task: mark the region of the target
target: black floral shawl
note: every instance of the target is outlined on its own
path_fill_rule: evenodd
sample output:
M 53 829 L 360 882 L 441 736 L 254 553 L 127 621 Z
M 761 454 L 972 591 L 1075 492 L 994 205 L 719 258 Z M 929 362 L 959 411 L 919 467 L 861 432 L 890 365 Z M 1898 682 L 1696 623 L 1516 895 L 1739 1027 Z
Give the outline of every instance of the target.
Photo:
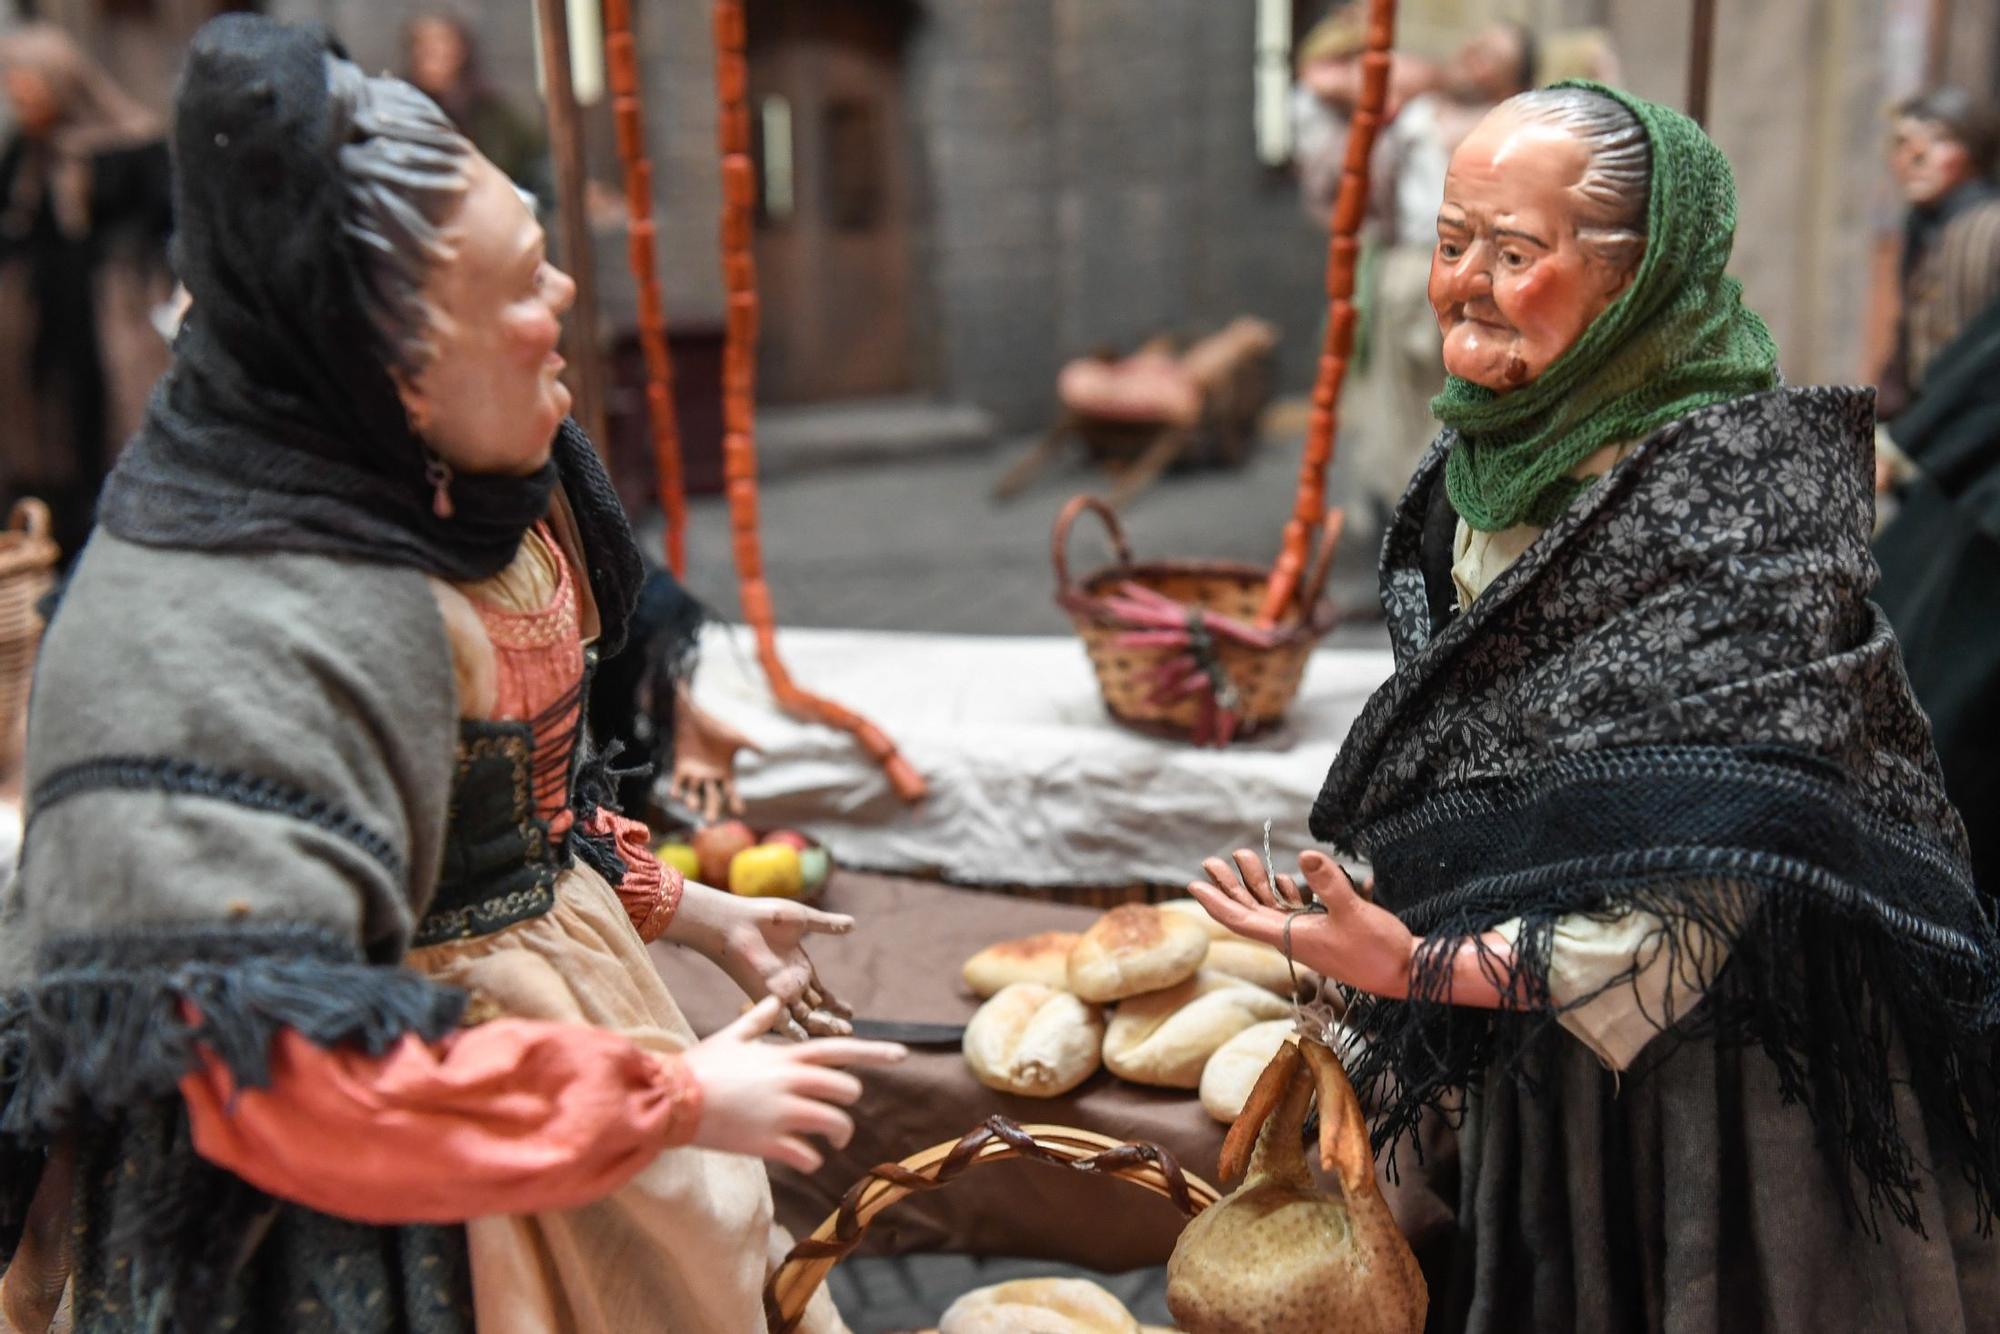
M 1895 1116 L 1894 1084 L 1912 1082 L 1946 1152 L 1977 1189 L 1986 1222 L 2000 1186 L 2000 1114 L 1993 1069 L 2000 1014 L 2000 941 L 1970 882 L 1962 824 L 1944 797 L 1928 726 L 1911 695 L 1894 635 L 1870 601 L 1872 394 L 1861 389 L 1780 389 L 1703 409 L 1652 434 L 1575 504 L 1463 613 L 1436 628 L 1421 566 L 1424 530 L 1452 439 L 1447 432 L 1420 467 L 1384 543 L 1381 583 L 1399 670 L 1369 702 L 1332 767 L 1311 818 L 1315 837 L 1374 864 L 1377 897 L 1424 937 L 1409 1003 L 1368 1000 L 1351 1017 L 1367 1044 L 1352 1073 L 1378 1097 L 1378 1142 L 1395 1143 L 1419 1116 L 1498 1067 L 1527 1078 L 1527 1048 L 1553 1039 L 1546 969 L 1556 921 L 1569 914 L 1643 908 L 1666 922 L 1659 944 L 1683 967 L 1710 938 L 1728 944 L 1728 960 L 1692 1014 L 1665 1017 L 1648 1059 L 1691 1036 L 1758 1043 L 1778 1065 L 1786 1096 L 1809 1107 L 1822 1142 L 1855 1169 L 1870 1201 L 1911 1225 L 1923 1173 Z M 1450 1007 L 1445 959 L 1463 942 L 1516 917 L 1522 920 L 1505 1012 Z

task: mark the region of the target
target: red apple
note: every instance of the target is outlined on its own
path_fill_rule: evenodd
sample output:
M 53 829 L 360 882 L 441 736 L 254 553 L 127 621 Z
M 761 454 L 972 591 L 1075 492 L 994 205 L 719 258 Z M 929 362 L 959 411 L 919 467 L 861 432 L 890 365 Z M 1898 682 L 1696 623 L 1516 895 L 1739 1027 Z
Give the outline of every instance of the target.
M 786 829 L 770 833 L 763 840 L 764 845 L 780 845 L 789 847 L 802 852 L 813 846 L 812 841 L 804 835 L 794 830 Z
M 757 845 L 757 839 L 748 826 L 740 821 L 730 820 L 703 828 L 693 836 L 692 844 L 700 864 L 700 882 L 715 887 L 727 887 L 729 862 L 739 853 Z

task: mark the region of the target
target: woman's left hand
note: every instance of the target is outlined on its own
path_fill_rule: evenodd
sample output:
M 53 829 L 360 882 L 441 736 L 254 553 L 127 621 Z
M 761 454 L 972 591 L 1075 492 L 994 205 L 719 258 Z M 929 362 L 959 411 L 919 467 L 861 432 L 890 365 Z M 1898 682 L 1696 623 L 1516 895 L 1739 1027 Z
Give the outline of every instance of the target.
M 753 1001 L 775 996 L 785 1007 L 794 1036 L 844 1036 L 852 1033 L 852 1009 L 825 988 L 805 950 L 804 941 L 813 934 L 844 935 L 854 930 L 855 920 L 849 915 L 828 913 L 788 899 L 745 898 L 690 881 L 665 939 L 694 948 L 719 966 Z
M 1189 891 L 1218 923 L 1240 935 L 1284 949 L 1287 923 L 1291 924 L 1289 943 L 1295 961 L 1341 983 L 1383 997 L 1402 998 L 1408 995 L 1411 966 L 1418 940 L 1396 916 L 1363 897 L 1334 860 L 1314 850 L 1302 854 L 1299 864 L 1310 890 L 1327 911 L 1312 913 L 1293 876 L 1278 875 L 1274 884 L 1257 852 L 1240 848 L 1230 861 L 1213 857 L 1202 864 L 1210 881 L 1190 883 Z
M 705 823 L 715 823 L 725 812 L 737 816 L 744 815 L 744 804 L 737 790 L 735 768 L 737 755 L 744 750 L 756 752 L 759 748 L 742 733 L 699 708 L 684 682 L 676 686 L 674 721 L 674 761 L 669 786 L 670 796 L 700 814 Z

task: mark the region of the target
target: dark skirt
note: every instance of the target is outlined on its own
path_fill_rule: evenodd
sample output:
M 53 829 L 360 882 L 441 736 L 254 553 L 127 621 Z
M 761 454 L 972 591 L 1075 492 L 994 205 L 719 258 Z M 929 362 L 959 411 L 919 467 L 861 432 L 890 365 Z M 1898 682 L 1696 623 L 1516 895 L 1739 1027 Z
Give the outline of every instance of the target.
M 378 1228 L 275 1201 L 193 1155 L 184 1109 L 175 1103 L 76 1135 L 71 1306 L 76 1334 L 178 1334 L 212 1330 L 293 1334 L 470 1334 L 474 1327 L 468 1256 L 463 1226 Z
M 1431 1330 L 1491 1334 L 1960 1334 L 2000 1332 L 2000 1241 L 1980 1235 L 1968 1188 L 1949 1170 L 1930 1177 L 1920 1202 L 1925 1236 L 1882 1216 L 1879 1237 L 1843 1212 L 1834 1171 L 1803 1108 L 1783 1104 L 1773 1063 L 1760 1052 L 1693 1040 L 1621 1081 L 1567 1034 L 1550 1034 L 1534 1085 L 1500 1073 L 1470 1097 L 1459 1141 L 1460 1209 L 1449 1270 L 1433 1277 Z M 1920 1161 L 1929 1162 L 1920 1113 L 1906 1091 L 1900 1111 Z

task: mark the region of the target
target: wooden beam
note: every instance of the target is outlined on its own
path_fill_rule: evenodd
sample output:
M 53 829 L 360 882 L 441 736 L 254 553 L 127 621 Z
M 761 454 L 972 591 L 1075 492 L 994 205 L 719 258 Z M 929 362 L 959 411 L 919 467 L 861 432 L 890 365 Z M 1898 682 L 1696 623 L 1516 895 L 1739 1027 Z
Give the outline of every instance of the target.
M 564 342 L 574 403 L 572 414 L 603 453 L 607 449 L 605 409 L 606 398 L 593 247 L 588 218 L 582 120 L 572 87 L 567 0 L 535 0 L 551 148 L 557 187 L 557 233 L 562 263 L 576 283 L 576 300 L 568 319 Z
M 1925 66 L 1925 83 L 1927 87 L 1935 87 L 1948 81 L 1949 77 L 1951 42 L 1955 17 L 1953 0 L 1931 0 Z
M 1687 114 L 1698 124 L 1706 128 L 1709 110 L 1715 22 L 1715 0 L 1693 0 L 1686 106 Z

